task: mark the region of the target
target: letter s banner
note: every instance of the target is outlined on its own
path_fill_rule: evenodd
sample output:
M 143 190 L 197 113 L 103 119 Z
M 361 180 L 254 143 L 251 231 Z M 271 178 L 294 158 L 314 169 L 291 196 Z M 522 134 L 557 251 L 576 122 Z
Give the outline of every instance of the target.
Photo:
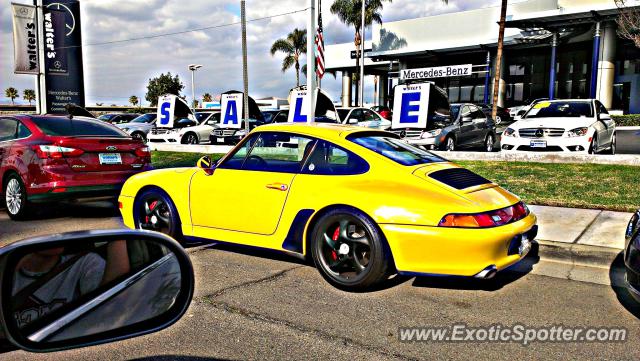
M 307 90 L 292 90 L 289 97 L 290 109 L 288 116 L 288 122 L 298 122 L 302 123 L 311 121 L 308 116 L 309 101 L 310 101 Z
M 392 123 L 392 129 L 409 128 L 426 128 L 427 124 L 430 90 L 431 83 L 419 83 L 421 84 L 399 85 L 395 87 Z
M 220 128 L 233 128 L 238 129 L 242 128 L 243 110 L 243 93 L 232 93 L 230 94 L 222 94 L 221 99 L 221 115 Z
M 171 95 L 167 95 L 159 96 L 158 98 L 157 115 L 157 119 L 156 126 L 163 128 L 173 128 L 174 122 L 174 118 L 176 97 L 175 95 Z

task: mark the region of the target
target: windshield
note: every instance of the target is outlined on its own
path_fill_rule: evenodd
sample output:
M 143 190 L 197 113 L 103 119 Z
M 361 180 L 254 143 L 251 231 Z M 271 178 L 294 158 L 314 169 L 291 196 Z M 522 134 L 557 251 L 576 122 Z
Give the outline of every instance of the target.
M 32 117 L 31 119 L 40 130 L 46 134 L 52 136 L 94 136 L 107 137 L 130 138 L 128 134 L 109 124 L 91 119 L 77 117 L 72 119 L 59 117 Z
M 153 113 L 149 113 L 147 114 L 141 115 L 137 117 L 130 122 L 134 123 L 149 123 L 153 122 L 156 118 L 157 114 Z
M 451 108 L 451 119 L 457 119 L 458 115 L 460 111 L 461 105 L 452 105 Z
M 591 102 L 583 101 L 577 102 L 571 102 L 557 101 L 555 102 L 544 101 L 537 103 L 526 113 L 525 118 L 548 118 L 571 117 L 593 117 L 593 112 Z
M 105 121 L 108 121 L 114 117 L 115 117 L 115 114 L 103 114 L 98 117 L 98 119 Z
M 273 118 L 277 113 L 278 112 L 273 112 L 265 111 L 267 112 L 262 112 L 262 113 L 264 120 L 265 123 L 270 123 L 273 119 Z
M 360 134 L 356 133 L 348 137 L 347 139 L 370 150 L 382 155 L 396 162 L 406 166 L 410 166 L 445 161 L 445 160 L 429 152 L 420 149 L 395 138 L 381 134 Z

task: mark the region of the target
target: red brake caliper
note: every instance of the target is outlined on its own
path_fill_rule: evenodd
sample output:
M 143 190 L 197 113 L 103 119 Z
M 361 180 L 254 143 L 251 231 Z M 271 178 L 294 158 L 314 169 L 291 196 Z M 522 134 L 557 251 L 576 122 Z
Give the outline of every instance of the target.
M 149 206 L 149 208 L 152 212 L 153 211 L 157 204 L 157 201 L 153 201 Z M 148 223 L 149 221 L 149 216 L 146 216 L 145 219 L 145 223 Z
M 334 232 L 332 236 L 332 240 L 334 241 L 337 241 L 339 236 L 340 229 L 341 228 L 337 227 Z M 335 250 L 332 250 L 331 252 L 331 256 L 334 261 L 338 259 L 337 254 Z

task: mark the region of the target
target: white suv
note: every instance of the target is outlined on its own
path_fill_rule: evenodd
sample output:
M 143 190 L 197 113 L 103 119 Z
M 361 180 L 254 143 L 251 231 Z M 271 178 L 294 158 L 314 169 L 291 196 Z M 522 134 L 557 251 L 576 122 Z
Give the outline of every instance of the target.
M 552 100 L 539 102 L 532 106 L 522 118 L 509 126 L 503 133 L 501 139 L 501 151 L 560 152 L 579 152 L 593 154 L 606 151 L 610 154 L 615 154 L 616 141 L 615 124 L 605 107 L 597 100 L 592 99 L 588 100 L 574 99 L 576 100 Z

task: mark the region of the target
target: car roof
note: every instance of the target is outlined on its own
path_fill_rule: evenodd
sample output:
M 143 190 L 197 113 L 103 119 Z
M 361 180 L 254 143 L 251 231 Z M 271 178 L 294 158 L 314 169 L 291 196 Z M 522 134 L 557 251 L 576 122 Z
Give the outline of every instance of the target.
M 363 127 L 331 123 L 297 123 L 289 122 L 287 123 L 273 123 L 260 126 L 255 130 L 256 132 L 271 131 L 278 131 L 293 132 L 325 139 L 329 139 L 344 138 L 351 134 L 362 132 L 376 132 L 385 133 L 384 131 Z

